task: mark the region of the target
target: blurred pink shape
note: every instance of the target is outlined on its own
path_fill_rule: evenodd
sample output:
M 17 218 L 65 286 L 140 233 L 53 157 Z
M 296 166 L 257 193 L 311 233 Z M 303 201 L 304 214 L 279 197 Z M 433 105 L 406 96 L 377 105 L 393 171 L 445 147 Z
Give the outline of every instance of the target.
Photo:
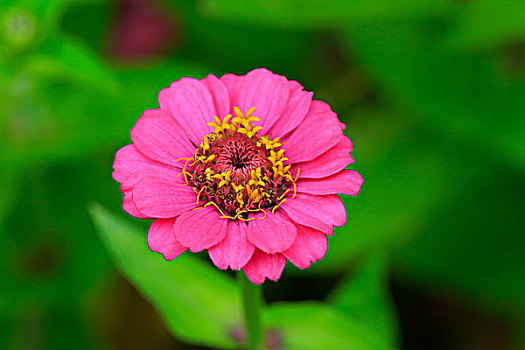
M 109 55 L 117 60 L 134 61 L 149 59 L 154 58 L 167 53 L 174 45 L 177 41 L 179 32 L 175 21 L 172 14 L 169 14 L 160 7 L 157 1 L 149 0 L 119 0 L 117 7 L 116 19 L 110 34 L 109 50 Z

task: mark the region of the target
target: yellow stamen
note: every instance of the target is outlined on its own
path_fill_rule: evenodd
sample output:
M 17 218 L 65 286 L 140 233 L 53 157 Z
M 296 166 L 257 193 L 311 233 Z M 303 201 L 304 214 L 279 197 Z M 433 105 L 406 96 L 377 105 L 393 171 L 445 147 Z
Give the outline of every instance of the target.
M 276 209 L 282 205 L 283 203 L 287 201 L 286 197 L 285 199 L 284 199 L 275 206 L 272 210 L 272 214 L 274 214 Z
M 238 219 L 244 221 L 244 222 L 248 222 L 257 219 L 253 217 L 252 218 L 244 219 L 243 217 L 239 217 Z
M 277 198 L 277 201 L 279 201 L 290 191 L 289 189 L 285 191 L 281 196 Z
M 215 123 L 213 122 L 208 122 L 207 125 L 214 128 L 214 132 L 217 134 L 221 133 L 226 130 L 230 130 L 232 126 L 228 123 L 229 119 L 233 116 L 231 114 L 227 114 L 221 122 L 220 118 L 218 116 L 214 116 Z
M 297 197 L 296 196 L 297 191 L 296 182 L 298 179 L 300 172 L 300 168 L 298 168 L 295 179 L 294 179 L 292 183 L 293 183 L 294 189 L 294 193 L 292 197 L 293 198 Z
M 219 188 L 223 186 L 223 185 L 227 185 L 229 184 L 231 180 L 230 177 L 231 171 L 229 170 L 226 172 L 221 172 L 223 173 L 213 175 L 213 178 L 219 179 L 219 181 L 220 181 L 218 186 Z
M 203 206 L 206 207 L 207 207 L 211 205 L 215 206 L 220 213 L 221 214 L 220 218 L 228 218 L 233 220 L 234 218 L 225 214 L 218 206 L 216 203 L 212 202 L 209 202 Z
M 198 191 L 197 196 L 197 204 L 196 202 L 197 206 L 199 203 L 199 199 L 201 194 L 203 190 L 207 188 L 205 185 L 204 187 L 203 187 Z M 195 191 L 195 188 L 194 189 Z
M 248 119 L 254 111 L 255 109 L 255 107 L 251 107 L 247 112 L 245 116 L 245 118 L 247 118 Z

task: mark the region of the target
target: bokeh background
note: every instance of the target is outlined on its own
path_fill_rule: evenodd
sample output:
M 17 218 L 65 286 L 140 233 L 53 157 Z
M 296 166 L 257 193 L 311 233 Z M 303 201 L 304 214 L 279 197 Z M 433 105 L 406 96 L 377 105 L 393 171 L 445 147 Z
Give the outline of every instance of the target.
M 373 322 L 378 292 L 383 296 L 381 308 L 389 309 L 398 349 L 525 349 L 525 1 L 468 0 L 250 1 L 220 0 L 1 0 L 0 7 L 0 349 L 198 349 L 172 337 L 154 307 L 117 272 L 88 214 L 88 203 L 95 201 L 142 228 L 145 236 L 148 224 L 124 215 L 118 184 L 110 178 L 114 152 L 129 142 L 129 131 L 144 109 L 157 107 L 157 92 L 182 76 L 241 74 L 261 66 L 302 83 L 316 98 L 329 102 L 347 126 L 346 134 L 354 141 L 356 168 L 366 181 L 358 198 L 345 198 L 350 222 L 331 239 L 328 256 L 309 270 L 301 271 L 288 264 L 280 283 L 265 283 L 264 292 L 267 301 L 328 299 L 359 318 Z M 333 294 L 358 276 L 358 285 L 347 300 Z

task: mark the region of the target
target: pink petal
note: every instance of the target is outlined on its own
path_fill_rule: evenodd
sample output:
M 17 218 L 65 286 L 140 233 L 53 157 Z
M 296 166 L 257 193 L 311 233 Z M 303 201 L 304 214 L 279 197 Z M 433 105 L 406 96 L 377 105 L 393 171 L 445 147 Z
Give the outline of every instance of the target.
M 159 169 L 153 168 L 145 168 L 143 169 L 138 169 L 121 184 L 121 191 L 123 192 L 132 190 L 141 180 L 147 177 L 160 178 L 164 179 L 169 183 L 176 182 L 180 185 L 184 184 L 182 179 L 183 179 L 182 175 L 178 176 L 182 170 L 173 168 L 174 169 L 160 168 Z M 179 179 L 176 178 L 179 177 Z
M 156 161 L 173 166 L 182 167 L 183 163 L 176 159 L 183 157 L 191 157 L 195 149 L 190 142 L 179 123 L 166 113 L 157 109 L 155 110 L 146 110 L 137 122 L 131 131 L 131 138 L 134 144 L 141 153 Z
M 310 103 L 310 108 L 309 112 L 311 113 L 322 112 L 327 112 L 326 116 L 330 118 L 334 118 L 337 120 L 338 124 L 341 129 L 345 129 L 346 125 L 338 120 L 337 115 L 335 112 L 333 112 L 329 104 L 319 100 L 313 100 L 311 104 Z
M 301 193 L 297 193 L 296 198 L 291 198 L 281 206 L 282 208 L 295 223 L 316 229 L 326 234 L 333 235 L 333 226 L 343 226 L 346 222 L 346 211 L 344 205 L 341 200 L 337 195 L 328 195 L 320 196 Z
M 174 259 L 182 253 L 187 250 L 187 247 L 182 246 L 175 238 L 174 231 L 174 220 L 166 220 L 156 219 L 149 228 L 147 239 L 148 245 L 151 250 L 162 254 L 167 261 Z
M 186 186 L 181 183 L 180 179 L 173 179 L 160 176 L 156 177 L 152 176 L 146 176 L 139 181 L 133 188 L 133 200 L 138 210 L 145 215 L 156 218 L 173 218 L 196 207 L 196 195 L 194 191 L 190 186 Z
M 285 257 L 298 267 L 302 269 L 309 268 L 313 262 L 314 263 L 322 259 L 326 254 L 328 245 L 327 236 L 323 233 L 317 230 L 304 226 L 297 226 L 297 236 L 291 247 L 282 253 Z
M 252 107 L 255 107 L 255 111 L 253 114 L 261 119 L 261 123 L 253 123 L 263 126 L 262 134 L 265 134 L 281 116 L 287 105 L 289 93 L 288 80 L 284 77 L 273 73 L 265 69 L 261 68 L 252 71 L 246 74 L 243 79 L 240 91 L 238 107 L 245 113 Z
M 320 179 L 311 179 L 299 180 L 297 183 L 297 191 L 299 192 L 313 194 L 317 195 L 336 194 L 357 195 L 363 182 L 363 179 L 360 174 L 353 170 L 344 170 L 334 175 Z
M 211 259 L 216 266 L 224 270 L 230 267 L 234 270 L 239 270 L 249 261 L 255 249 L 254 245 L 248 241 L 246 234 L 247 228 L 246 223 L 239 221 L 226 220 L 228 225 L 226 238 L 218 244 L 208 249 L 208 252 Z
M 276 212 L 275 214 L 268 213 L 265 219 L 259 219 L 263 216 L 258 213 L 257 219 L 249 222 L 247 234 L 248 240 L 261 250 L 268 253 L 275 253 L 285 251 L 293 242 L 296 235 L 296 229 L 294 224 L 280 212 Z
M 134 176 L 139 180 L 141 178 L 136 175 L 138 174 L 149 174 L 153 173 L 155 174 L 162 173 L 166 176 L 171 177 L 175 177 L 180 171 L 180 169 L 154 161 L 140 153 L 135 146 L 132 144 L 122 148 L 116 153 L 113 168 L 113 178 L 120 183 L 130 182 L 127 180 Z
M 289 135 L 283 138 L 284 144 L 285 154 L 293 163 L 312 160 L 324 153 L 335 145 L 339 140 L 342 134 L 342 131 L 338 124 L 338 120 L 331 118 L 327 118 L 324 113 L 309 113 L 301 124 Z
M 200 81 L 207 87 L 211 94 L 214 102 L 215 110 L 218 116 L 222 118 L 230 113 L 230 106 L 229 95 L 226 86 L 214 75 L 210 74 L 205 78 Z
M 205 208 L 186 212 L 178 217 L 174 226 L 176 239 L 183 245 L 189 247 L 192 252 L 198 252 L 211 247 L 219 243 L 226 237 L 229 219 L 221 219 L 219 213 L 216 208 L 210 206 Z
M 297 169 L 300 168 L 300 173 L 299 178 L 323 178 L 334 174 L 340 171 L 350 164 L 354 162 L 353 158 L 349 154 L 352 149 L 352 143 L 349 138 L 343 135 L 335 146 L 330 149 L 318 157 L 308 162 L 297 163 L 292 166 L 291 171 L 293 174 L 297 174 Z
M 132 216 L 141 219 L 151 219 L 151 217 L 149 217 L 143 214 L 139 211 L 138 210 L 132 198 L 132 191 L 125 191 L 124 194 L 123 203 L 123 207 L 124 211 L 125 211 Z
M 243 270 L 250 281 L 255 284 L 259 285 L 264 282 L 265 278 L 269 278 L 270 280 L 277 281 L 281 275 L 287 260 L 280 254 L 268 254 L 256 249 L 250 261 L 244 266 Z
M 204 135 L 210 131 L 210 127 L 205 124 L 213 120 L 213 116 L 217 113 L 212 95 L 204 83 L 196 79 L 185 77 L 171 84 L 171 86 L 162 90 L 159 94 L 159 103 L 162 110 L 169 112 L 172 116 L 183 128 L 190 138 L 194 145 L 199 145 Z
M 244 76 L 239 76 L 232 74 L 226 74 L 220 78 L 221 82 L 226 86 L 230 99 L 230 108 L 233 109 L 233 106 L 239 106 L 239 97 L 242 83 Z
M 330 106 L 330 105 L 323 101 L 319 100 L 313 100 L 310 106 L 310 112 L 333 112 Z
M 302 86 L 295 81 L 288 81 L 289 91 L 289 97 L 284 111 L 280 117 L 276 121 L 274 125 L 270 128 L 269 133 L 275 137 L 284 135 L 298 126 L 304 119 L 309 109 L 312 99 L 313 93 L 304 91 Z

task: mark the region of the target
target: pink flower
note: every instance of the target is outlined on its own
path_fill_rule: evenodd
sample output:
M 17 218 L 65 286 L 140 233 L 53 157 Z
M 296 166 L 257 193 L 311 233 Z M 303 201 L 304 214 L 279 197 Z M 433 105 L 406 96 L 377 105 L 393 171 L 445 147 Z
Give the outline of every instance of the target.
M 303 90 L 300 84 L 264 69 L 256 69 L 243 76 L 228 74 L 220 78 L 210 75 L 203 79 L 182 78 L 159 93 L 160 108 L 145 111 L 131 131 L 132 144 L 122 148 L 116 154 L 113 176 L 120 184 L 124 197 L 123 209 L 136 218 L 155 219 L 148 232 L 148 243 L 151 250 L 162 254 L 167 261 L 173 259 L 185 251 L 197 252 L 207 249 L 212 262 L 221 269 L 242 269 L 253 283 L 260 284 L 267 278 L 276 281 L 280 276 L 287 260 L 303 270 L 323 258 L 327 250 L 327 235 L 333 235 L 333 226 L 343 226 L 346 222 L 345 207 L 337 194 L 357 195 L 363 182 L 358 172 L 343 169 L 352 162 L 352 142 L 341 132 L 345 127 L 326 103 L 312 99 L 312 93 Z

